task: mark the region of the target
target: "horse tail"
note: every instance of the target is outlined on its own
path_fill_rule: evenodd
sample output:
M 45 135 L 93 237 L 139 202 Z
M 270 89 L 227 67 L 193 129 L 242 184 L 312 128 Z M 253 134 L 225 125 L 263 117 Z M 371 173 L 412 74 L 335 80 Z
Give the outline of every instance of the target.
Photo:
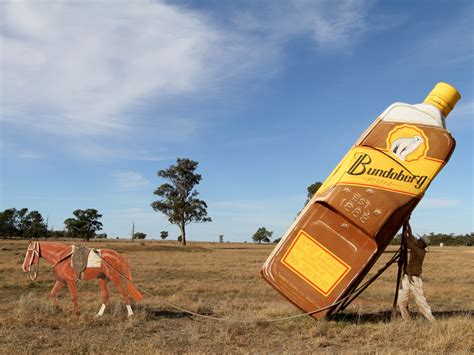
M 126 279 L 126 285 L 130 295 L 138 302 L 142 300 L 143 296 L 138 289 L 132 282 L 132 277 L 130 267 L 128 261 L 124 258 L 123 258 L 125 279 Z

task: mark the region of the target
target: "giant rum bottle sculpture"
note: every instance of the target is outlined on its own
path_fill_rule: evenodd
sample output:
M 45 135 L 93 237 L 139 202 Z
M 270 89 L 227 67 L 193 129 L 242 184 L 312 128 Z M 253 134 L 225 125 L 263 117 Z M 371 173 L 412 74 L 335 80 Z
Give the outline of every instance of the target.
M 455 146 L 455 141 L 445 126 L 445 118 L 461 97 L 456 89 L 445 83 L 438 83 L 422 104 L 411 105 L 402 103 L 393 103 L 380 116 L 363 134 L 330 175 L 297 218 L 264 264 L 261 271 L 262 277 L 290 301 L 304 311 L 309 312 L 328 306 L 343 298 L 359 284 L 419 202 L 430 183 L 450 158 Z M 330 314 L 336 307 L 332 307 L 324 311 L 312 314 L 316 318 L 322 318 Z

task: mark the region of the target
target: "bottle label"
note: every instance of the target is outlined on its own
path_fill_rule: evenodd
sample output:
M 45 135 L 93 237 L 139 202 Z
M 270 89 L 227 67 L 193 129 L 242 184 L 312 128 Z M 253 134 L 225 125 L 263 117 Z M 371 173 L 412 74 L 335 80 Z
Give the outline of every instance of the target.
M 351 269 L 351 267 L 321 244 L 314 239 L 304 231 L 300 230 L 297 236 L 283 258 L 282 262 L 305 281 L 323 295 L 327 297 L 331 292 Z
M 394 127 L 387 135 L 385 141 L 385 147 L 376 147 L 360 145 L 352 148 L 339 164 L 320 189 L 322 193 L 328 187 L 340 184 L 373 187 L 388 191 L 404 194 L 421 198 L 432 180 L 444 165 L 444 161 L 427 156 L 430 146 L 426 134 L 418 127 L 412 125 L 405 124 Z

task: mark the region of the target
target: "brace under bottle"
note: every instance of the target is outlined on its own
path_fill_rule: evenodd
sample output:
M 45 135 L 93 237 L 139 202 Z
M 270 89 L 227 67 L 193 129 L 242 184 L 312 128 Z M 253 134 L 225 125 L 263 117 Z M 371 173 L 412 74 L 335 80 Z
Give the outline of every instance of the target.
M 433 179 L 448 161 L 455 147 L 455 141 L 445 126 L 445 118 L 461 97 L 455 88 L 445 83 L 438 83 L 421 104 L 412 105 L 403 103 L 395 103 L 388 107 L 364 133 L 337 166 L 297 218 L 262 267 L 261 276 L 291 302 L 307 313 L 328 306 L 342 299 L 357 287 L 419 202 Z M 335 310 L 333 306 L 327 310 L 313 314 L 314 318 L 323 318 Z

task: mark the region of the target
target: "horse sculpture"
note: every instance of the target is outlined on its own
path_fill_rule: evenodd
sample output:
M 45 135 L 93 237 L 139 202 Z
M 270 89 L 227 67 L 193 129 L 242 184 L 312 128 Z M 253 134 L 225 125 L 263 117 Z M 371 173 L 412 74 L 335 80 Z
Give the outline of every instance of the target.
M 109 294 L 107 282 L 111 281 L 122 295 L 125 301 L 129 318 L 133 314 L 128 294 L 138 302 L 144 298 L 132 282 L 130 267 L 126 259 L 115 251 L 108 249 L 98 250 L 58 243 L 31 241 L 28 246 L 22 267 L 24 272 L 28 272 L 31 280 L 34 281 L 38 274 L 40 257 L 44 259 L 52 266 L 56 282 L 50 293 L 50 297 L 53 303 L 56 304 L 56 295 L 67 284 L 72 301 L 72 313 L 76 315 L 78 311 L 77 290 L 76 284 L 78 280 L 87 280 L 98 279 L 101 290 L 102 304 L 96 317 L 102 316 L 109 301 Z M 126 290 L 122 283 L 125 278 Z M 81 254 L 83 258 L 86 262 L 81 262 Z

